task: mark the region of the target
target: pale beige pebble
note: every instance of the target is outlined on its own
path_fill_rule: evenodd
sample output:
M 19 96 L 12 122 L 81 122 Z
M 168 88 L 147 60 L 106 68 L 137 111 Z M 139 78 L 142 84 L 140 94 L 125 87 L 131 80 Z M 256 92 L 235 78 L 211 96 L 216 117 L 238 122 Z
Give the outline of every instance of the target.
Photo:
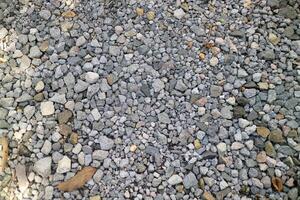
M 288 179 L 285 183 L 285 185 L 287 185 L 289 187 L 293 187 L 294 185 L 294 178 L 292 178 Z
M 35 88 L 36 92 L 40 92 L 44 89 L 44 85 L 45 86 L 43 81 L 38 81 L 36 84 Z
M 67 101 L 65 104 L 65 108 L 66 108 L 72 111 L 73 110 L 75 106 L 75 102 L 73 101 Z
M 268 38 L 270 42 L 274 45 L 277 45 L 280 41 L 279 37 L 278 37 L 274 34 L 273 33 L 269 33 L 269 34 Z
M 269 167 L 275 167 L 277 163 L 277 161 L 276 160 L 272 158 L 267 156 L 266 162 Z
M 149 11 L 149 13 L 148 11 L 146 15 L 148 20 L 152 21 L 155 17 L 155 12 L 153 11 Z
M 261 163 L 265 163 L 267 159 L 267 156 L 265 151 L 260 152 L 259 154 L 257 154 L 256 158 L 257 162 Z
M 259 82 L 258 85 L 259 89 L 263 90 L 267 90 L 269 87 L 268 83 L 264 82 Z
M 236 104 L 236 100 L 235 97 L 229 97 L 226 101 L 227 103 L 231 105 L 235 105 Z
M 46 116 L 54 114 L 55 111 L 53 102 L 49 101 L 45 102 L 41 102 L 40 109 L 41 107 L 41 112 L 43 116 Z
M 26 170 L 25 165 L 21 164 L 18 164 L 16 167 L 16 175 L 18 182 L 18 186 L 21 192 L 23 192 L 28 188 L 29 184 L 26 173 Z
M 20 65 L 18 66 L 22 69 L 20 70 L 25 70 L 30 67 L 31 61 L 29 57 L 25 55 L 23 55 L 20 60 Z
M 73 22 L 67 21 L 61 23 L 61 28 L 63 32 L 68 32 L 73 26 Z
M 219 61 L 217 57 L 212 57 L 210 60 L 210 65 L 214 67 L 215 66 L 217 65 Z
M 261 171 L 265 171 L 269 168 L 267 164 L 263 163 L 260 163 L 258 164 Z
M 135 152 L 137 148 L 138 147 L 134 144 L 130 146 L 130 150 L 131 152 Z
M 100 195 L 94 195 L 96 196 L 92 196 L 88 199 L 91 200 L 101 200 L 101 199 Z
M 260 47 L 258 43 L 254 42 L 252 42 L 250 46 L 251 46 L 252 49 L 258 49 Z
M 243 144 L 239 142 L 233 142 L 231 146 L 231 149 L 234 150 L 238 150 L 244 147 L 244 144 Z
M 13 58 L 19 58 L 23 56 L 23 55 L 22 51 L 18 50 L 16 50 L 13 55 Z
M 217 165 L 217 167 L 218 171 L 225 171 L 225 164 L 221 164 Z
M 215 39 L 215 43 L 221 45 L 225 45 L 225 40 L 222 38 L 218 37 Z

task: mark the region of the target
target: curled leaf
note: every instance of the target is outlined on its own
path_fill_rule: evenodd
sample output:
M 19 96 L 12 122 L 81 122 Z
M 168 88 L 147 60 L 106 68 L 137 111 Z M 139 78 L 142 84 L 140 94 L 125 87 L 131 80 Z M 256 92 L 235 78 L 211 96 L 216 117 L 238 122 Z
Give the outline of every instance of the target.
M 69 11 L 64 12 L 63 11 L 62 16 L 68 18 L 72 18 L 76 16 L 76 13 L 73 11 L 69 10 Z
M 82 187 L 83 187 L 86 182 L 91 179 L 96 171 L 96 168 L 92 167 L 84 167 L 83 169 L 78 172 L 75 176 L 68 180 L 59 184 L 58 184 L 57 188 L 62 191 L 69 192 L 73 191 Z
M 8 141 L 7 137 L 1 137 L 0 140 L 0 172 L 4 171 L 5 167 L 7 166 L 8 154 Z
M 281 192 L 283 189 L 283 184 L 281 179 L 277 177 L 272 177 L 272 184 L 275 189 L 279 192 Z

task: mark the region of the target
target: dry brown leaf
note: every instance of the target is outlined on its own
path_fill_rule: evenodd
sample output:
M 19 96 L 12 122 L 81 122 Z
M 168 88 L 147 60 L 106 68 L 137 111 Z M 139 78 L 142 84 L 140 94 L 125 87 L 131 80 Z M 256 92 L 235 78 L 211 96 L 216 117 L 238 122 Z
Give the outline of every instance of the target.
M 72 18 L 76 16 L 76 13 L 70 10 L 65 12 L 64 13 L 63 11 L 62 16 L 68 18 Z
M 279 192 L 281 192 L 283 189 L 283 184 L 281 179 L 277 177 L 272 177 L 272 184 L 275 189 Z
M 0 156 L 0 172 L 4 171 L 5 167 L 7 166 L 8 154 L 8 141 L 7 137 L 1 137 L 0 140 L 0 152 L 2 152 L 2 154 Z
M 76 174 L 75 176 L 68 180 L 59 184 L 58 184 L 57 188 L 62 191 L 69 192 L 73 191 L 82 187 L 83 187 L 86 182 L 91 179 L 96 171 L 96 168 L 92 167 L 88 166 L 90 167 L 85 167 Z

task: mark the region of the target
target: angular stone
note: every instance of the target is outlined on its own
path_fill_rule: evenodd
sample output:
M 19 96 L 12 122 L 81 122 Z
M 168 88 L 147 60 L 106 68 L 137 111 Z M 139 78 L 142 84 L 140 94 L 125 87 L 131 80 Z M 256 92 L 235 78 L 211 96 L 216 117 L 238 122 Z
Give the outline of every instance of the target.
M 68 136 L 72 133 L 72 128 L 68 125 L 64 124 L 60 124 L 59 127 L 59 133 L 62 135 L 67 137 Z
M 23 192 L 28 188 L 29 184 L 26 173 L 26 169 L 25 165 L 21 164 L 18 164 L 16 167 L 16 175 L 18 182 L 18 186 L 21 192 Z
M 268 128 L 262 127 L 257 127 L 256 130 L 258 135 L 263 136 L 261 137 L 267 138 L 269 135 L 270 134 L 270 130 Z
M 71 160 L 66 156 L 64 156 L 60 161 L 59 159 L 58 166 L 56 172 L 59 173 L 65 173 L 70 171 L 71 169 Z
M 272 142 L 277 143 L 283 143 L 284 141 L 283 134 L 281 130 L 280 129 L 276 129 L 276 130 L 271 131 L 269 136 L 269 140 Z
M 171 185 L 176 185 L 180 183 L 182 183 L 183 179 L 178 175 L 172 175 L 168 180 L 167 182 Z
M 213 97 L 219 97 L 222 93 L 223 90 L 222 87 L 214 85 L 213 84 L 210 88 L 210 96 Z
M 171 123 L 171 121 L 167 113 L 163 112 L 164 113 L 160 113 L 159 112 L 158 117 L 159 122 L 167 124 Z
M 47 157 L 43 158 L 37 161 L 34 165 L 33 170 L 40 175 L 45 178 L 49 176 L 51 173 L 51 167 L 52 161 L 51 157 Z
M 92 158 L 96 160 L 103 160 L 107 158 L 109 154 L 108 151 L 100 150 L 95 150 L 92 155 Z
M 65 111 L 58 113 L 58 116 L 57 114 L 59 124 L 65 124 L 71 119 L 72 115 L 73 115 L 71 111 L 67 110 L 63 110 Z
M 113 148 L 114 146 L 114 141 L 111 139 L 105 136 L 100 136 L 98 140 L 99 140 L 100 146 L 102 150 L 109 150 Z
M 54 114 L 55 110 L 54 107 L 53 102 L 49 101 L 45 102 L 41 102 L 40 108 L 41 110 L 42 115 L 44 116 L 48 116 Z
M 189 189 L 189 188 L 197 186 L 198 182 L 198 181 L 194 173 L 191 172 L 185 176 L 183 180 L 184 187 L 187 189 Z

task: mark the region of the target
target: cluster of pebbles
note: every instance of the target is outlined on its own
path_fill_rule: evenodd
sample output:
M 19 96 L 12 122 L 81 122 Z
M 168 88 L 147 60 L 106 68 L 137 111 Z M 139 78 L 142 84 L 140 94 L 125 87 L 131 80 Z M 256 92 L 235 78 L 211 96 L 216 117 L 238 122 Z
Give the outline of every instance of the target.
M 119 1 L 85 0 L 12 0 L 0 0 L 0 136 L 9 138 L 9 164 L 0 175 L 0 199 L 88 199 L 92 200 L 109 199 L 161 200 L 220 199 L 268 199 L 277 200 L 282 199 L 299 200 L 300 188 L 300 40 L 300 2 L 296 0 L 237 0 L 219 1 L 191 0 L 187 1 L 157 0 L 146 1 L 138 0 Z M 68 179 L 85 166 L 91 166 L 97 169 L 93 177 L 80 189 L 70 192 L 62 192 L 56 187 L 58 183 Z

